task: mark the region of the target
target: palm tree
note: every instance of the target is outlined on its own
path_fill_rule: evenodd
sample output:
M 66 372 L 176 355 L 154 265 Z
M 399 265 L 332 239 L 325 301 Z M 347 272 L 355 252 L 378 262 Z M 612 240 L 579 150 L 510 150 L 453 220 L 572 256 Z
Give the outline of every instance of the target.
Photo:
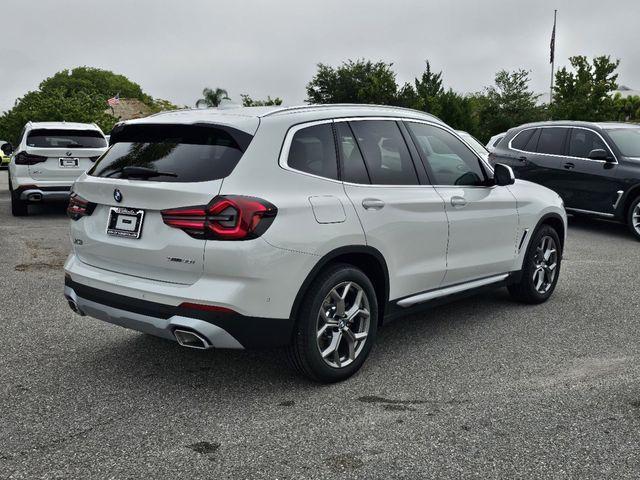
M 208 107 L 218 107 L 222 100 L 229 99 L 227 91 L 225 89 L 219 88 L 212 89 L 208 88 L 204 88 L 202 93 L 203 97 L 196 102 L 196 108 L 204 105 Z

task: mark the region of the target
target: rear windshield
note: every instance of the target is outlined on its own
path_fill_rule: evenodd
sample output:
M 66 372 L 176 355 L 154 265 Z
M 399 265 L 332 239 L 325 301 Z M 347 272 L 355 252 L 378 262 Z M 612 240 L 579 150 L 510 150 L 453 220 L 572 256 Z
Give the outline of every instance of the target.
M 39 148 L 103 148 L 108 146 L 104 136 L 100 131 L 94 130 L 43 129 L 42 129 L 35 129 L 29 132 L 27 139 L 27 146 Z
M 121 131 L 113 130 L 111 137 L 111 146 L 88 173 L 92 176 L 166 182 L 203 182 L 227 177 L 236 166 L 251 139 L 250 135 L 232 128 L 192 125 L 133 125 L 124 127 Z
M 640 128 L 622 128 L 618 129 L 608 129 L 607 132 L 621 152 L 623 156 L 632 157 L 640 157 Z

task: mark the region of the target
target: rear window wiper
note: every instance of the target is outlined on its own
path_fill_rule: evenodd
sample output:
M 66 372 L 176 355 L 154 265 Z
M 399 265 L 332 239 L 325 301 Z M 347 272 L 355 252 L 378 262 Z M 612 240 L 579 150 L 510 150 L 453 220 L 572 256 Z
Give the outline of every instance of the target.
M 145 167 L 127 166 L 110 173 L 105 176 L 111 176 L 117 173 L 121 174 L 122 178 L 135 177 L 139 177 L 148 178 L 152 177 L 161 176 L 178 177 L 177 173 L 171 172 L 162 172 L 149 168 Z

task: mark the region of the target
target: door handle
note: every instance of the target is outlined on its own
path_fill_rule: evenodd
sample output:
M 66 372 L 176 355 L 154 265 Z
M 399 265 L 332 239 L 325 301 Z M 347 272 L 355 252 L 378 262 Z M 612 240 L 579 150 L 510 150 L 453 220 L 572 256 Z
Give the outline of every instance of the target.
M 564 164 L 564 168 L 568 170 L 575 168 L 575 164 L 571 162 L 567 162 L 569 163 Z
M 524 163 L 525 162 L 527 161 L 527 157 L 525 156 L 519 156 L 521 157 L 517 157 L 517 160 Z
M 382 200 L 373 198 L 366 198 L 362 200 L 362 206 L 367 210 L 381 210 L 385 205 L 385 204 Z
M 458 196 L 453 196 L 450 201 L 452 206 L 459 208 L 466 206 L 467 202 L 465 198 Z

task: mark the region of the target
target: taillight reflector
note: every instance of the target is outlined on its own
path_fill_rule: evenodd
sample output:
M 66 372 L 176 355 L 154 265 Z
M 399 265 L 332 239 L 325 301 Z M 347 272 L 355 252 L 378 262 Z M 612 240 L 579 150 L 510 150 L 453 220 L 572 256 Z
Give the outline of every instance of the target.
M 197 310 L 210 312 L 214 312 L 228 314 L 234 314 L 237 313 L 233 310 L 225 307 L 213 305 L 200 304 L 187 302 L 182 302 L 179 307 L 184 308 Z

